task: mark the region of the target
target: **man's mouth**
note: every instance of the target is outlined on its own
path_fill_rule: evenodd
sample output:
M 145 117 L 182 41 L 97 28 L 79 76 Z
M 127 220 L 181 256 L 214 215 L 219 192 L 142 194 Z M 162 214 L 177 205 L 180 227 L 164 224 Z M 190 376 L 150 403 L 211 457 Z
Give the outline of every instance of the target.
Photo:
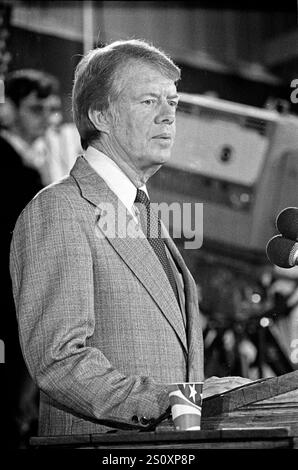
M 172 138 L 171 134 L 162 133 L 164 134 L 160 134 L 153 137 L 153 139 L 158 139 L 171 140 Z

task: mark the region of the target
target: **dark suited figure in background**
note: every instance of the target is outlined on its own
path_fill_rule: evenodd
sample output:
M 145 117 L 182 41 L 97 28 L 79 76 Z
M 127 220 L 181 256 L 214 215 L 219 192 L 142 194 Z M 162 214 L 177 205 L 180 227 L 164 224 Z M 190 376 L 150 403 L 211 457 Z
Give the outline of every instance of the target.
M 203 347 L 196 285 L 179 252 L 163 225 L 159 226 L 157 214 L 149 205 L 146 182 L 170 157 L 175 134 L 175 115 L 178 99 L 176 84 L 180 76 L 180 69 L 162 52 L 142 41 L 133 40 L 118 42 L 90 51 L 77 66 L 73 95 L 74 118 L 80 134 L 85 154 L 77 159 L 69 177 L 44 189 L 26 207 L 17 221 L 11 247 L 11 271 L 23 352 L 31 374 L 41 390 L 40 398 L 39 435 L 83 434 L 108 431 L 112 428 L 141 429 L 161 416 L 169 406 L 169 382 L 204 380 Z M 248 380 L 237 378 L 205 381 L 204 396 L 242 384 Z M 148 234 L 144 222 L 145 213 L 150 214 L 150 228 L 160 226 L 164 238 L 158 241 L 159 230 Z
M 0 147 L 2 180 L 1 189 L 1 224 L 4 248 L 4 261 L 1 265 L 1 277 L 4 287 L 2 298 L 1 319 L 1 338 L 5 343 L 5 351 L 4 384 L 6 399 L 2 405 L 7 416 L 8 426 L 5 433 L 12 447 L 21 445 L 30 429 L 36 422 L 36 389 L 26 369 L 19 346 L 16 317 L 11 288 L 11 282 L 9 272 L 9 248 L 13 229 L 18 216 L 25 206 L 43 186 L 39 172 L 36 167 L 34 151 L 30 148 L 35 140 L 44 134 L 48 128 L 51 111 L 51 96 L 58 94 L 58 84 L 55 78 L 37 70 L 20 70 L 8 74 L 5 80 L 5 101 L 0 106 Z

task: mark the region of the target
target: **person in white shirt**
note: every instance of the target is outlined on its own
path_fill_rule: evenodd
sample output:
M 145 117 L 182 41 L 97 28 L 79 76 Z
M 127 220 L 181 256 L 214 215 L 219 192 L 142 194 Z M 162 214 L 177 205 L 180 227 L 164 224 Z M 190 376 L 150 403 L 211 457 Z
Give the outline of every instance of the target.
M 73 122 L 64 122 L 63 120 L 61 99 L 59 95 L 53 95 L 50 97 L 51 111 L 49 118 L 49 125 L 47 130 L 44 135 L 36 140 L 32 145 L 33 155 L 35 155 L 35 164 L 39 171 L 44 185 L 50 184 L 68 175 L 75 162 L 78 154 L 82 153 L 82 149 L 80 143 L 80 136 Z

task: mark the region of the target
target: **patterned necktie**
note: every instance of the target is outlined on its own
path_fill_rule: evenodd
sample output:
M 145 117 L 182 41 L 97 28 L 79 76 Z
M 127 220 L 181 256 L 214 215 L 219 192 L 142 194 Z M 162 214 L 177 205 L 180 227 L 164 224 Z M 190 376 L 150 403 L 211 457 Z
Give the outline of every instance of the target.
M 165 245 L 163 240 L 161 236 L 161 225 L 159 217 L 154 213 L 151 207 L 150 202 L 145 192 L 141 190 L 137 189 L 137 193 L 135 201 L 139 210 L 142 229 L 147 238 L 155 253 L 162 265 L 170 283 L 176 297 L 178 304 L 179 304 L 177 287 L 173 272 L 166 254 Z

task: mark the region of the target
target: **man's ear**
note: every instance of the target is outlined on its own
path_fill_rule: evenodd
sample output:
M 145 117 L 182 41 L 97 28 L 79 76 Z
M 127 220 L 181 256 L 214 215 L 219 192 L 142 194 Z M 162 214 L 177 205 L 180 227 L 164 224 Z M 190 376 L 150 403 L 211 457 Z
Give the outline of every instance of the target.
M 106 114 L 101 111 L 89 109 L 88 114 L 88 116 L 95 128 L 101 132 L 109 134 L 110 130 L 110 126 L 109 121 L 107 118 Z

